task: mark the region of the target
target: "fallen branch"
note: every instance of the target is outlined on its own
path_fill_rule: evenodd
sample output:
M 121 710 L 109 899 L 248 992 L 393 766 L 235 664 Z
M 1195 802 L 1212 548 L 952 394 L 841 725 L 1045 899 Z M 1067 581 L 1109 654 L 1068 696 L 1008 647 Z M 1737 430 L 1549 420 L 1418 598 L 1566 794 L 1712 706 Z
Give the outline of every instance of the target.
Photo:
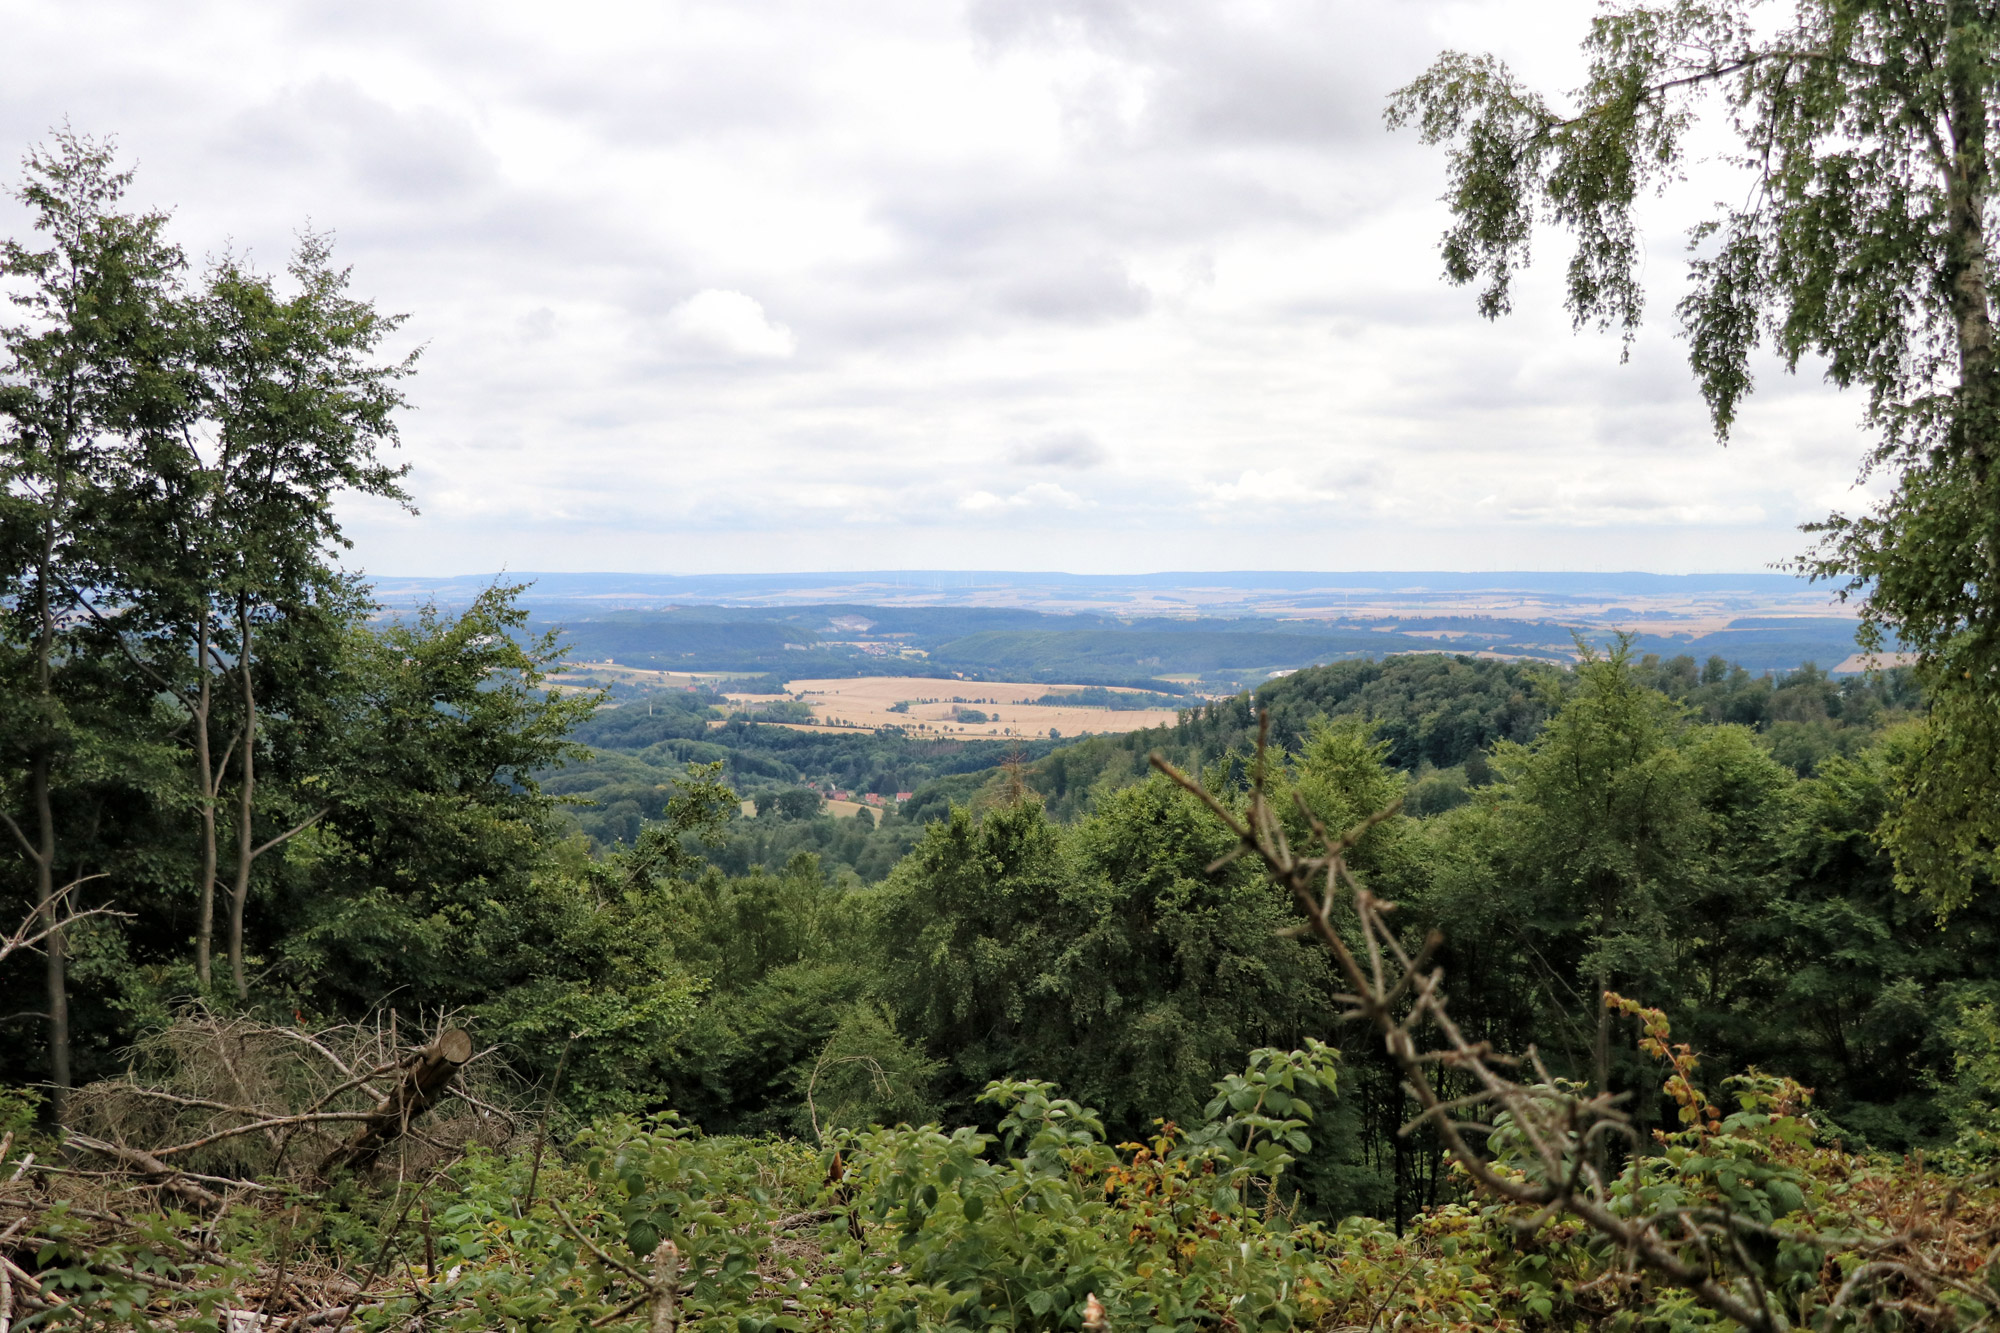
M 136 1170 L 144 1179 L 202 1208 L 220 1207 L 221 1198 L 188 1178 L 176 1168 L 166 1163 L 157 1155 L 72 1132 L 66 1141 L 72 1145 L 119 1161 Z
M 46 905 L 35 907 L 12 932 L 0 936 L 0 963 L 16 952 L 33 951 L 46 940 L 85 919 L 102 916 L 130 919 L 130 915 L 107 906 L 78 911 L 69 907 L 69 896 L 83 884 L 106 876 L 98 874 L 83 877 L 64 885 L 53 894 Z

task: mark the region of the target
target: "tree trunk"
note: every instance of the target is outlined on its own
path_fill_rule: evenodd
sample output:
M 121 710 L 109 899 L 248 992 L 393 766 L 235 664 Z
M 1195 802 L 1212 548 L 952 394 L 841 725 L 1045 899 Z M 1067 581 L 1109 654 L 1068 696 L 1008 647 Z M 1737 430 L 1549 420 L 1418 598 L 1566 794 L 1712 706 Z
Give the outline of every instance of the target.
M 44 943 L 51 1116 L 59 1127 L 66 1124 L 72 1073 L 66 975 L 66 941 L 60 925 L 54 875 L 57 841 L 51 789 L 55 717 L 52 674 L 56 623 L 50 592 L 58 528 L 53 516 L 44 519 L 42 548 L 37 571 L 37 683 L 43 710 L 39 750 L 31 766 L 30 791 L 37 822 L 37 844 L 32 857 L 35 864 L 36 902 L 48 935 Z M 52 491 L 52 502 L 59 513 L 68 487 L 60 471 Z
M 1984 23 L 1966 0 L 1952 0 L 1947 9 L 1946 66 L 1948 130 L 1952 155 L 1947 177 L 1947 276 L 1961 362 L 1961 428 L 1966 432 L 1962 440 L 1984 472 L 1995 446 L 1995 410 L 2000 407 L 2000 376 L 1989 296 L 1991 258 L 1984 229 L 1991 182 L 1988 154 L 1988 80 L 1983 61 L 1972 58 L 1963 47 L 1980 43 L 1965 34 Z
M 1608 976 L 1601 967 L 1594 978 L 1597 1023 L 1594 1047 L 1594 1078 L 1598 1094 L 1607 1094 L 1610 1090 L 1610 1051 L 1611 1019 L 1607 996 L 1609 992 Z
M 1947 176 L 1947 276 L 1960 357 L 1960 379 L 1951 441 L 1956 451 L 1970 462 L 1982 509 L 1986 585 L 2000 587 L 2000 498 L 1992 493 L 1997 479 L 1993 465 L 2000 452 L 2000 367 L 1989 295 L 1992 259 L 1984 225 L 1991 182 L 1988 148 L 1990 75 L 1984 58 L 1975 58 L 1968 48 L 1983 46 L 1986 20 L 1967 0 L 1951 0 L 1947 7 L 1946 68 L 1948 131 L 1953 156 Z M 1986 606 L 1985 623 L 1974 627 L 1989 642 L 2000 633 L 2000 608 Z
M 200 785 L 201 857 L 196 958 L 199 984 L 205 992 L 212 983 L 212 960 L 214 921 L 214 895 L 218 866 L 216 802 L 221 781 L 214 770 L 210 734 L 212 691 L 209 667 L 210 623 L 205 608 L 197 635 L 196 666 L 200 681 L 197 704 L 193 712 L 193 728 L 198 780 Z
M 253 812 L 255 781 L 256 702 L 252 672 L 252 633 L 248 597 L 238 594 L 239 643 L 239 669 L 245 714 L 242 726 L 236 874 L 231 896 L 230 949 L 231 970 L 238 1000 L 248 999 L 244 959 L 244 915 L 255 852 L 253 841 Z
M 317 1174 L 323 1180 L 339 1169 L 362 1170 L 372 1164 L 391 1140 L 401 1135 L 411 1122 L 428 1110 L 442 1095 L 457 1072 L 472 1056 L 471 1036 L 462 1029 L 446 1029 L 438 1038 L 410 1058 L 398 1083 L 348 1142 L 328 1155 L 320 1164 Z
M 68 1092 L 72 1085 L 71 1053 L 66 980 L 66 940 L 60 924 L 53 869 L 56 844 L 50 784 L 50 761 L 45 754 L 34 761 L 30 785 L 38 822 L 38 845 L 34 854 L 36 899 L 43 929 L 48 931 L 44 944 L 51 1115 L 58 1126 L 66 1124 Z
M 1612 1033 L 1611 1012 L 1608 1002 L 1609 986 L 1607 970 L 1600 965 L 1594 980 L 1597 1010 L 1597 1022 L 1594 1046 L 1594 1077 L 1598 1096 L 1608 1096 L 1611 1092 L 1610 1079 L 1611 1075 L 1610 1042 Z M 1611 1140 L 1609 1135 L 1598 1135 L 1592 1161 L 1600 1180 L 1608 1183 L 1610 1179 L 1611 1155 Z

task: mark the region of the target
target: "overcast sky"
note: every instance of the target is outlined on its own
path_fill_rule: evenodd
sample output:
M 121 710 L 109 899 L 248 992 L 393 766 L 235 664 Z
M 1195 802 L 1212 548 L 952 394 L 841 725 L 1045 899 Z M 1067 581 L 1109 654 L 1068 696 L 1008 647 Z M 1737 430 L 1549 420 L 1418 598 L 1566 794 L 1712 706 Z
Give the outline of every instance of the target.
M 1124 572 L 1172 569 L 1757 569 L 1802 549 L 1796 523 L 1856 502 L 1857 408 L 1816 381 L 1767 375 L 1727 450 L 1710 439 L 1669 321 L 1683 273 L 1679 228 L 1722 189 L 1706 176 L 1655 210 L 1647 245 L 1653 324 L 1622 366 L 1614 338 L 1571 335 L 1554 286 L 1566 249 L 1550 237 L 1512 318 L 1490 325 L 1439 274 L 1441 159 L 1380 121 L 1386 94 L 1446 46 L 1495 50 L 1553 88 L 1567 87 L 1588 5 L 1567 0 L 1346 1 L 896 0 L 601 3 L 1 0 L 0 144 L 14 160 L 56 122 L 115 136 L 140 169 L 137 199 L 176 210 L 176 237 L 196 257 L 231 244 L 276 269 L 302 223 L 333 230 L 358 292 L 400 312 L 425 352 L 402 435 L 420 518 L 361 502 L 345 507 L 359 564 L 384 575 L 517 570 L 749 571 L 972 567 Z

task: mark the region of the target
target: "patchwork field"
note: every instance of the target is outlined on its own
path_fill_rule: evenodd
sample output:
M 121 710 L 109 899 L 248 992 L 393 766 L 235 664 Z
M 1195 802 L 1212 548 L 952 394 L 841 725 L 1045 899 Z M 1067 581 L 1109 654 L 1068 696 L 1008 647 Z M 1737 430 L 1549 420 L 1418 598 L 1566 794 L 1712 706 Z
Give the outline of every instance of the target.
M 1126 709 L 1033 703 L 1044 696 L 1076 694 L 1083 686 L 1011 682 L 978 682 L 885 676 L 791 681 L 791 696 L 809 705 L 817 722 L 872 729 L 897 725 L 915 734 L 976 737 L 1045 736 L 1053 729 L 1065 736 L 1118 733 L 1176 722 L 1176 709 Z M 730 696 L 746 704 L 769 700 L 768 696 Z M 972 713 L 984 713 L 985 721 L 969 720 Z M 907 705 L 906 711 L 891 711 L 898 703 Z
M 917 735 L 983 738 L 1047 736 L 1052 728 L 1064 737 L 1125 732 L 1176 722 L 1177 710 L 1170 708 L 1117 709 L 1080 704 L 1041 704 L 1033 701 L 1049 696 L 1073 696 L 1091 686 L 1021 682 L 966 681 L 925 677 L 874 676 L 792 680 L 786 696 L 730 692 L 726 698 L 753 714 L 784 697 L 809 705 L 814 721 L 765 723 L 802 731 L 847 732 L 897 726 Z M 570 662 L 565 672 L 550 681 L 559 689 L 592 689 L 613 681 L 652 689 L 715 683 L 730 678 L 721 672 L 681 672 L 636 668 L 602 661 Z M 1144 691 L 1113 687 L 1111 693 L 1133 695 Z M 1190 707 L 1203 701 L 1190 697 Z

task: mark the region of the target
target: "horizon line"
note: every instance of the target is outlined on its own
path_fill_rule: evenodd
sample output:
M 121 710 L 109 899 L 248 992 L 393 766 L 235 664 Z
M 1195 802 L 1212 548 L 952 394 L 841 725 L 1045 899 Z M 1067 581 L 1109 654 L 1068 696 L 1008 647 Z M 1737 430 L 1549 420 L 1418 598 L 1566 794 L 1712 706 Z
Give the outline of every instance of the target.
M 933 577 L 1080 580 L 1295 578 L 1388 577 L 1514 578 L 1519 577 L 1698 579 L 1751 579 L 1812 585 L 1806 575 L 1771 569 L 1677 572 L 1637 569 L 1514 568 L 1510 569 L 1266 569 L 1158 570 L 1116 573 L 1079 573 L 1065 570 L 951 569 L 936 568 L 682 572 L 608 569 L 588 570 L 514 570 L 504 569 L 450 573 L 383 573 L 368 577 L 395 581 L 494 579 L 590 579 L 613 578 L 689 581 L 709 579 L 808 580 L 902 580 Z

